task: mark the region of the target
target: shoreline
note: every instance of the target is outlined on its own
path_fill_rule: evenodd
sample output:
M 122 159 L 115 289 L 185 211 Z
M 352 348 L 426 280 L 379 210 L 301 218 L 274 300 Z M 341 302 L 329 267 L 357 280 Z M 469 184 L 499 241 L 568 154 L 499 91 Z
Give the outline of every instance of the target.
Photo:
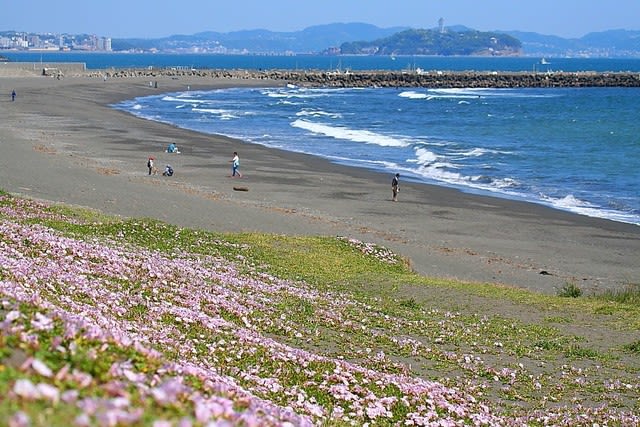
M 258 231 L 280 234 L 342 235 L 383 245 L 410 259 L 415 270 L 427 276 L 479 283 L 483 282 L 500 283 L 552 294 L 569 281 L 592 293 L 638 282 L 637 255 L 640 251 L 640 226 L 579 215 L 532 203 L 467 193 L 451 188 L 403 181 L 399 203 L 391 203 L 390 176 L 373 170 L 349 168 L 310 155 L 281 151 L 220 136 L 202 134 L 138 118 L 109 106 L 114 103 L 139 96 L 182 90 L 195 90 L 242 86 L 276 86 L 288 83 L 284 80 L 219 78 L 195 76 L 159 76 L 157 88 L 149 86 L 149 77 L 131 77 L 103 80 L 87 77 L 66 77 L 61 80 L 38 77 L 0 77 L 0 95 L 16 89 L 18 97 L 15 103 L 6 98 L 0 105 L 6 119 L 0 134 L 4 152 L 0 164 L 1 189 L 9 192 L 42 199 L 90 207 L 126 217 L 151 217 L 178 225 L 221 231 Z M 146 176 L 146 156 L 156 155 L 158 168 L 171 161 L 177 174 L 172 178 Z M 238 180 L 227 178 L 232 151 L 240 152 L 245 178 Z M 176 142 L 182 153 L 174 156 L 162 152 L 169 142 Z M 248 187 L 248 192 L 233 191 L 234 184 Z

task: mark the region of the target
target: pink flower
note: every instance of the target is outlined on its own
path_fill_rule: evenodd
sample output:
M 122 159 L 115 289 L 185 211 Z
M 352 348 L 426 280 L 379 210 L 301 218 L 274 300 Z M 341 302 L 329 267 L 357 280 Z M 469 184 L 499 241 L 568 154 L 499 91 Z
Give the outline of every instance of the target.
M 26 427 L 30 426 L 30 420 L 29 416 L 25 413 L 21 411 L 17 411 L 19 412 L 14 413 L 12 417 L 9 420 L 9 424 L 8 422 L 9 427 Z
M 45 364 L 41 361 L 37 359 L 34 359 L 31 364 L 31 367 L 39 374 L 45 377 L 51 377 L 53 374 L 52 370 Z
M 36 387 L 40 394 L 41 398 L 48 400 L 54 404 L 58 403 L 60 399 L 60 393 L 58 389 L 54 386 L 44 383 L 39 383 Z
M 34 384 L 30 380 L 26 379 L 18 379 L 14 385 L 13 392 L 17 395 L 25 399 L 34 400 L 39 398 L 40 394 L 38 390 Z

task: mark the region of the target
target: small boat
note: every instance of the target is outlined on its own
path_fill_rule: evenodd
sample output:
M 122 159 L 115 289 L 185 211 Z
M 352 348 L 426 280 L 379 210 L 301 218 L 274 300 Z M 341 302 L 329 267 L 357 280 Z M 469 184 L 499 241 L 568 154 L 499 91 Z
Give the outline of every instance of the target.
M 540 61 L 540 64 L 546 65 L 551 63 L 549 62 L 544 58 L 543 57 Z

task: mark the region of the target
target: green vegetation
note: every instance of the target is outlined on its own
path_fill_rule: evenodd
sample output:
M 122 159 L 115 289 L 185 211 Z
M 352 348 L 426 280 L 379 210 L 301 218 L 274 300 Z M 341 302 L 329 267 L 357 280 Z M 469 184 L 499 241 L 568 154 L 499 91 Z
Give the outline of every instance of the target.
M 563 297 L 576 298 L 580 297 L 583 293 L 582 289 L 577 286 L 576 284 L 572 283 L 566 283 L 558 292 L 558 296 Z
M 441 32 L 433 30 L 413 29 L 397 33 L 387 38 L 371 41 L 348 42 L 341 45 L 341 54 L 406 55 L 441 55 L 445 56 L 460 55 L 512 55 L 517 53 L 521 47 L 520 41 L 513 37 L 506 34 L 500 33 L 472 31 L 458 32 L 451 31 Z
M 617 303 L 634 305 L 636 306 L 640 306 L 640 284 L 636 283 L 632 283 L 634 284 L 629 284 L 621 289 L 607 290 L 593 296 L 593 298 L 599 300 L 617 302 Z
M 116 219 L 92 211 L 40 204 L 0 193 L 0 246 L 6 259 L 0 266 L 0 323 L 7 327 L 0 336 L 0 396 L 0 419 L 13 419 L 22 412 L 35 425 L 63 425 L 73 421 L 90 423 L 113 413 L 110 405 L 127 401 L 125 413 L 134 421 L 119 423 L 151 425 L 154 421 L 207 420 L 198 398 L 216 399 L 218 417 L 230 420 L 234 414 L 251 410 L 250 399 L 228 385 L 232 382 L 252 396 L 295 411 L 325 425 L 364 424 L 403 425 L 412 412 L 434 400 L 407 394 L 405 385 L 424 380 L 446 386 L 455 404 L 474 401 L 516 425 L 541 425 L 543 416 L 570 426 L 585 413 L 602 425 L 623 425 L 640 411 L 640 359 L 638 286 L 597 296 L 580 297 L 579 288 L 568 283 L 558 296 L 537 294 L 517 288 L 431 279 L 414 274 L 407 261 L 381 247 L 346 238 L 222 233 L 186 229 L 147 219 Z M 383 416 L 348 405 L 379 397 L 389 414 Z M 433 411 L 440 417 L 456 416 L 439 406 Z M 220 376 L 230 379 L 224 388 L 214 381 Z M 22 293 L 38 289 L 37 298 Z M 342 419 L 328 416 L 345 410 Z M 454 396 L 461 391 L 474 399 Z M 54 261 L 39 274 L 48 259 Z M 472 404 L 467 411 L 481 410 Z

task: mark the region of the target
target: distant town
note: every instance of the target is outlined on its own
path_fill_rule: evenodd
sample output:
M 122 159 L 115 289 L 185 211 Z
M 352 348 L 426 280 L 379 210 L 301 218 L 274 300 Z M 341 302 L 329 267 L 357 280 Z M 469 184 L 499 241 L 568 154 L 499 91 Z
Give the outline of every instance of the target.
M 39 34 L 10 31 L 0 31 L 0 49 L 32 51 L 103 51 L 107 52 L 112 51 L 111 38 L 91 35 L 51 34 Z

